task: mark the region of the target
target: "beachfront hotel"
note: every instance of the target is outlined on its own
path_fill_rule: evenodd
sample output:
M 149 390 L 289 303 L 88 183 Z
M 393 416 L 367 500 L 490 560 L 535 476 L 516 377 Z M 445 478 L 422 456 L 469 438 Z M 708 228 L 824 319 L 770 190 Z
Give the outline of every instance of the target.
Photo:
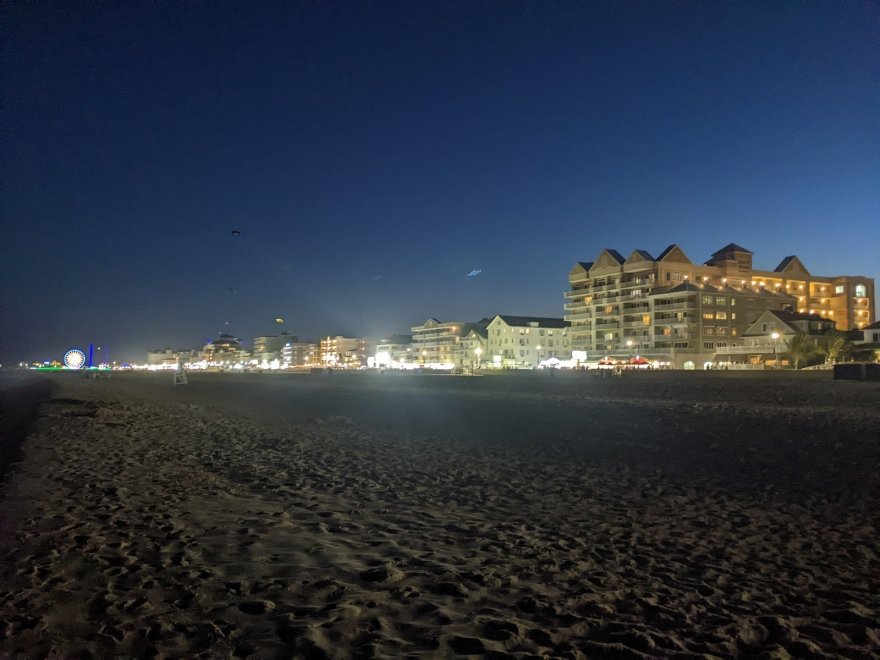
M 492 366 L 499 368 L 537 367 L 549 359 L 568 360 L 572 357 L 568 334 L 568 324 L 563 318 L 532 317 L 503 315 L 496 315 L 488 325 L 487 348 L 487 358 Z
M 773 271 L 756 270 L 752 265 L 752 252 L 732 243 L 715 252 L 704 264 L 693 263 L 678 245 L 668 246 L 657 258 L 644 250 L 634 250 L 627 259 L 614 249 L 603 250 L 593 262 L 578 262 L 569 273 L 570 290 L 565 293 L 565 320 L 569 322 L 572 353 L 589 362 L 607 356 L 624 358 L 636 355 L 682 367 L 727 360 L 735 347 L 744 346 L 744 334 L 764 312 L 775 310 L 811 315 L 833 321 L 837 330 L 863 329 L 875 320 L 874 280 L 859 276 L 818 276 L 811 274 L 797 256 L 786 256 Z
M 460 321 L 449 321 L 443 322 L 435 318 L 429 318 L 424 324 L 411 327 L 412 339 L 411 351 L 415 362 L 421 366 L 432 368 L 452 368 L 470 365 L 464 361 L 471 360 L 470 356 L 464 356 L 460 345 L 462 337 L 467 337 L 472 329 L 476 326 L 484 327 L 489 323 L 487 318 L 475 323 Z

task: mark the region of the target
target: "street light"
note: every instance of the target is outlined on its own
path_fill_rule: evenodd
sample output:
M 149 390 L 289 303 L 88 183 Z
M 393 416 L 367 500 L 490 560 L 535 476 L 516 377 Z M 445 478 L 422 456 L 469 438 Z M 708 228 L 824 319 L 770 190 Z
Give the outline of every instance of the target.
M 477 347 L 474 352 L 475 352 L 476 356 L 477 363 L 477 367 L 478 369 L 480 367 L 480 363 L 482 351 L 482 347 Z
M 626 344 L 628 348 L 630 354 L 630 358 L 634 357 L 633 356 L 632 345 L 633 347 L 633 342 L 630 338 L 630 340 L 627 340 Z
M 779 367 L 777 353 L 777 345 L 780 335 L 778 332 L 774 332 L 770 335 L 774 342 L 774 369 L 778 369 Z

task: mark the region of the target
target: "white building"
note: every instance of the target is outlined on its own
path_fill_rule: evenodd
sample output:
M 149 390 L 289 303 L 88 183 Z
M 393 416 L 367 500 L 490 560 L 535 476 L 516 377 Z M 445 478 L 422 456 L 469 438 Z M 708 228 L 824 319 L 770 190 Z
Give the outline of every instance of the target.
M 475 324 L 471 324 L 468 332 L 460 337 L 457 353 L 457 365 L 462 368 L 477 369 L 486 364 L 486 360 L 488 356 L 488 347 L 487 342 L 488 330 L 485 323 L 481 323 Z
M 375 366 L 389 368 L 406 368 L 406 365 L 411 365 L 417 362 L 414 358 L 412 350 L 412 335 L 393 335 L 380 340 L 376 346 L 374 360 Z
M 464 327 L 469 325 L 462 321 L 454 321 L 442 322 L 434 318 L 429 318 L 424 325 L 412 327 L 412 352 L 419 365 L 429 368 L 452 369 L 457 365 L 457 346 Z
M 568 323 L 560 318 L 535 317 L 496 315 L 488 325 L 487 350 L 486 359 L 491 366 L 498 368 L 525 368 L 534 367 L 551 358 L 568 361 L 571 357 L 571 350 L 568 333 Z

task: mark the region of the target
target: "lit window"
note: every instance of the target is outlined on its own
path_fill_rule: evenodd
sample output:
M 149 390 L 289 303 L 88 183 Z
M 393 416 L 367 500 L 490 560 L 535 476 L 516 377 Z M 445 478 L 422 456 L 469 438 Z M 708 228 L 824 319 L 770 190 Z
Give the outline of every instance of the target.
M 856 297 L 866 297 L 867 293 L 866 286 L 862 284 L 857 284 L 854 289 Z
M 835 288 L 835 294 L 841 294 L 845 293 L 845 285 L 840 284 L 842 285 L 836 285 Z

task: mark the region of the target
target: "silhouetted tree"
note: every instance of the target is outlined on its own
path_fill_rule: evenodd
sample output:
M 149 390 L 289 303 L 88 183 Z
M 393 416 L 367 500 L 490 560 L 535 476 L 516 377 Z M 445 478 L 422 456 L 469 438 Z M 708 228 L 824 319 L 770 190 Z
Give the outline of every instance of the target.
M 802 361 L 806 361 L 815 351 L 815 344 L 804 332 L 797 332 L 791 339 L 787 340 L 787 352 L 794 363 L 795 369 L 798 369 Z
M 816 346 L 818 353 L 824 357 L 826 363 L 835 363 L 845 348 L 847 343 L 844 335 L 833 333 L 824 336 L 819 339 Z

